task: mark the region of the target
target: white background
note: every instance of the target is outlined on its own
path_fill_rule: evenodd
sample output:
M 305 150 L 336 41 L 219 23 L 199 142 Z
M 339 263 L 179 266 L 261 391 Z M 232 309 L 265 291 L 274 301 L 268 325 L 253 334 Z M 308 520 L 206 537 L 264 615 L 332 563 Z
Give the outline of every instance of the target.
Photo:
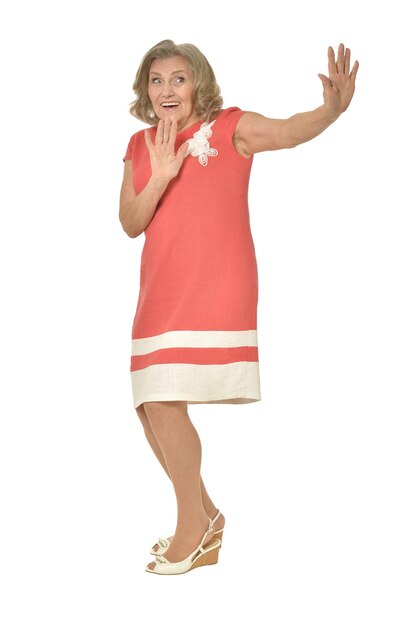
M 416 625 L 416 325 L 415 50 L 410 3 L 306 2 L 278 4 L 261 0 L 255 3 L 139 2 L 21 2 L 2 15 L 1 150 L 2 166 L 0 244 L 2 273 L 1 340 L 1 622 L 6 626 L 41 623 L 45 626 L 130 626 L 148 623 L 190 624 L 271 623 L 286 626 Z M 258 331 L 262 402 L 245 405 L 190 405 L 189 413 L 203 444 L 202 475 L 212 498 L 227 519 L 218 566 L 199 568 L 184 576 L 155 576 L 144 572 L 152 543 L 175 532 L 176 505 L 171 483 L 151 451 L 133 407 L 130 382 L 130 332 L 138 295 L 140 256 L 145 236 L 129 240 L 117 219 L 125 150 L 131 134 L 146 126 L 127 113 L 135 74 L 145 51 L 164 38 L 196 44 L 212 64 L 225 104 L 279 118 L 314 109 L 324 103 L 319 72 L 328 75 L 326 47 L 344 43 L 360 63 L 355 94 L 348 110 L 320 136 L 291 150 L 255 154 L 248 199 L 259 274 Z

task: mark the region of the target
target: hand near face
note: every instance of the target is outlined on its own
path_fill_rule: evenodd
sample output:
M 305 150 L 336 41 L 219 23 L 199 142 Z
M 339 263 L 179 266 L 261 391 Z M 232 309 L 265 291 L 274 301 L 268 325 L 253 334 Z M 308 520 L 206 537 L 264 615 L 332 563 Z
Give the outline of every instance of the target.
M 189 145 L 187 141 L 180 146 L 175 155 L 175 142 L 177 130 L 177 122 L 175 118 L 167 120 L 159 119 L 155 140 L 155 144 L 152 143 L 148 130 L 145 130 L 145 139 L 147 147 L 149 151 L 153 177 L 163 179 L 168 181 L 174 178 L 178 173 L 186 156 Z
M 318 74 L 322 82 L 324 90 L 323 93 L 324 103 L 330 114 L 336 117 L 347 109 L 353 96 L 355 89 L 355 81 L 359 66 L 359 62 L 356 60 L 350 73 L 349 74 L 350 62 L 350 49 L 346 47 L 346 53 L 344 53 L 344 46 L 342 42 L 338 49 L 338 55 L 337 62 L 335 62 L 335 56 L 333 48 L 329 45 L 328 52 L 328 62 L 329 78 L 322 74 Z

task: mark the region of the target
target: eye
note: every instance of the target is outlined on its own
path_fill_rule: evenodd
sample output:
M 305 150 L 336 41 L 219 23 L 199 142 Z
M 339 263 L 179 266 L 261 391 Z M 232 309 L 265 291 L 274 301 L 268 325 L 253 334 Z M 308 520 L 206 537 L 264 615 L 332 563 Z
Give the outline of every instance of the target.
M 179 76 L 175 79 L 181 81 L 183 81 L 181 82 L 185 81 L 185 77 Z M 160 79 L 158 78 L 153 78 L 152 80 L 151 78 L 151 83 L 155 83 L 155 81 L 160 81 Z

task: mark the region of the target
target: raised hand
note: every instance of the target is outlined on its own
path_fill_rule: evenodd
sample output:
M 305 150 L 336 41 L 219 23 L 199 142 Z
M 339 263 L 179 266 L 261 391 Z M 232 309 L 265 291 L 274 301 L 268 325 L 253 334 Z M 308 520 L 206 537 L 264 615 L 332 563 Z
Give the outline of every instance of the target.
M 145 130 L 145 141 L 149 151 L 152 171 L 152 176 L 169 181 L 177 175 L 182 165 L 188 149 L 189 144 L 186 140 L 178 149 L 176 155 L 174 148 L 177 130 L 177 120 L 174 118 L 167 120 L 159 119 L 155 140 L 155 144 L 152 143 L 148 130 Z
M 342 42 L 339 45 L 337 62 L 335 62 L 335 56 L 333 48 L 329 45 L 328 52 L 328 64 L 329 78 L 322 74 L 318 74 L 322 82 L 324 90 L 323 92 L 324 104 L 328 109 L 331 115 L 338 116 L 348 108 L 355 90 L 355 81 L 359 66 L 359 62 L 356 60 L 350 73 L 349 74 L 350 62 L 350 49 L 346 47 L 346 53 L 344 53 L 344 46 Z

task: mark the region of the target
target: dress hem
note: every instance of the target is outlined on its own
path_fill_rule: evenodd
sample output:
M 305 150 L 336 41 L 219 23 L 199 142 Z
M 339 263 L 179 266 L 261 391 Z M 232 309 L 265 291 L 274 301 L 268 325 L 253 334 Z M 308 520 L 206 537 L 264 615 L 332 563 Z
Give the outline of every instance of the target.
M 248 394 L 247 396 L 226 398 L 204 400 L 196 399 L 191 400 L 189 394 L 158 394 L 157 396 L 145 398 L 139 401 L 134 400 L 134 407 L 135 409 L 145 402 L 184 401 L 190 404 L 243 404 L 261 401 L 262 398 L 256 394 Z

